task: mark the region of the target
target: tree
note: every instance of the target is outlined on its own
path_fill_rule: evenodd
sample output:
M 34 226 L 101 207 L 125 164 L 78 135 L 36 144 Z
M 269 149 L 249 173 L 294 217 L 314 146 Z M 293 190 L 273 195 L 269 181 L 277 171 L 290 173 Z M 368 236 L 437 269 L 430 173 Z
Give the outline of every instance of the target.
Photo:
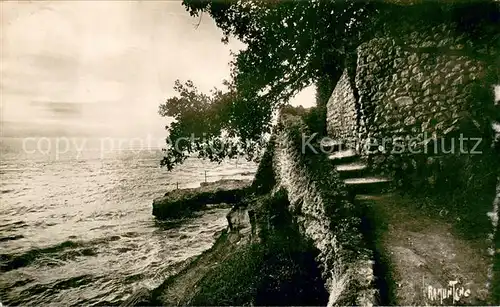
M 168 127 L 170 134 L 168 147 L 162 163 L 170 169 L 176 164 L 181 163 L 192 153 L 198 152 L 198 156 L 215 161 L 241 154 L 254 158 L 261 148 L 263 134 L 270 132 L 273 112 L 285 104 L 298 92 L 320 78 L 326 83 L 334 84 L 342 72 L 344 54 L 356 45 L 355 33 L 364 12 L 368 12 L 369 3 L 337 1 L 264 1 L 260 0 L 244 1 L 199 1 L 185 0 L 183 3 L 192 16 L 209 13 L 223 33 L 222 42 L 227 42 L 230 36 L 237 38 L 248 47 L 234 55 L 234 59 L 231 63 L 231 81 L 226 81 L 227 91 L 216 90 L 209 95 L 201 94 L 189 80 L 184 85 L 177 81 L 174 88 L 180 96 L 169 98 L 160 108 L 160 115 L 174 117 L 176 121 Z M 220 144 L 225 143 L 226 150 L 218 151 L 210 150 L 210 144 Z M 185 139 L 193 135 L 205 137 L 201 139 Z
M 318 91 L 317 100 L 323 110 L 329 95 L 345 66 L 358 45 L 373 36 L 377 31 L 398 29 L 402 24 L 457 21 L 472 33 L 470 25 L 478 24 L 480 20 L 496 18 L 498 5 L 492 2 L 480 3 L 465 3 L 461 1 L 438 1 L 434 2 L 418 1 L 331 1 L 321 0 L 299 1 L 257 0 L 184 0 L 183 4 L 193 17 L 205 13 L 211 16 L 223 33 L 222 42 L 227 42 L 233 36 L 246 44 L 246 49 L 235 54 L 231 66 L 231 79 L 226 82 L 227 92 L 219 91 L 210 96 L 197 93 L 193 87 L 186 85 L 190 94 L 186 93 L 182 101 L 192 98 L 203 107 L 192 110 L 195 117 L 204 117 L 204 124 L 210 125 L 209 138 L 220 142 L 223 131 L 236 138 L 248 154 L 254 151 L 245 144 L 257 141 L 262 134 L 270 131 L 272 113 L 284 105 L 298 92 L 312 83 L 316 83 Z M 183 135 L 194 127 L 187 109 L 183 113 L 172 113 L 178 122 L 171 128 L 172 136 Z M 182 102 L 170 98 L 162 109 L 167 110 Z M 317 116 L 318 120 L 325 121 L 325 116 Z M 184 159 L 171 159 L 176 164 Z M 214 116 L 213 122 L 207 118 Z M 222 112 L 219 116 L 215 110 Z
M 370 2 L 324 1 L 266 1 L 262 0 L 240 1 L 202 1 L 184 0 L 184 4 L 192 15 L 198 15 L 204 12 L 209 13 L 224 34 L 222 41 L 226 42 L 231 35 L 247 45 L 247 49 L 236 54 L 232 66 L 232 77 L 237 88 L 244 95 L 258 96 L 261 103 L 268 103 L 274 106 L 286 103 L 293 95 L 319 78 L 327 76 L 335 82 L 341 73 L 345 54 L 353 50 L 359 44 L 361 29 L 374 8 Z
M 164 157 L 160 164 L 172 170 L 175 165 L 184 162 L 187 157 L 197 153 L 199 158 L 206 158 L 212 161 L 219 162 L 227 157 L 231 158 L 238 155 L 244 155 L 251 160 L 262 147 L 265 141 L 261 138 L 262 127 L 252 118 L 258 118 L 266 121 L 270 120 L 271 113 L 269 109 L 259 108 L 263 105 L 257 103 L 239 102 L 240 97 L 235 90 L 234 86 L 228 82 L 224 82 L 226 90 L 213 89 L 209 95 L 199 92 L 193 82 L 188 80 L 183 84 L 177 79 L 174 88 L 178 95 L 170 98 L 159 107 L 159 115 L 167 117 L 171 117 L 175 119 L 167 128 L 169 135 Z M 248 106 L 244 110 L 236 106 Z M 252 116 L 241 116 L 242 112 L 246 115 L 250 114 Z

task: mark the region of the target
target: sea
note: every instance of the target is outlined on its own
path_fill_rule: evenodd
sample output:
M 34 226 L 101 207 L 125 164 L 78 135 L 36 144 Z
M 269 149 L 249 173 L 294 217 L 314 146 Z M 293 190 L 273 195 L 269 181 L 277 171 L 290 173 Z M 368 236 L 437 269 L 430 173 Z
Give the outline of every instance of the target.
M 252 179 L 255 173 L 256 165 L 243 159 L 214 163 L 194 158 L 187 159 L 185 163 L 171 171 L 159 166 L 163 153 L 158 149 L 143 149 L 109 150 L 104 154 L 98 150 L 68 151 L 63 154 L 45 151 L 20 149 L 3 142 L 0 163 L 0 304 L 7 305 L 118 305 L 123 302 L 135 291 L 144 287 L 152 289 L 158 286 L 184 263 L 212 246 L 218 234 L 227 226 L 225 217 L 229 209 L 214 207 L 188 218 L 166 222 L 157 221 L 152 215 L 152 200 L 173 189 L 195 187 L 204 181 L 214 181 L 222 179 Z

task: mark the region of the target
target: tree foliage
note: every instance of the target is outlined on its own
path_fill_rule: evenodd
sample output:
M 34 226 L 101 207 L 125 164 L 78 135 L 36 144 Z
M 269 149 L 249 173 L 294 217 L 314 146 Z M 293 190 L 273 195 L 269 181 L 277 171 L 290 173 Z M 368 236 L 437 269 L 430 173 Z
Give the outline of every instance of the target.
M 236 37 L 248 47 L 236 55 L 232 65 L 232 77 L 237 88 L 245 95 L 257 95 L 263 103 L 278 104 L 287 102 L 292 96 L 318 78 L 327 75 L 335 79 L 341 71 L 344 55 L 355 47 L 361 39 L 361 29 L 370 17 L 374 8 L 369 1 L 266 1 L 262 0 L 240 1 L 202 1 L 184 0 L 184 4 L 193 16 L 206 12 L 212 17 L 224 34 L 223 41 L 227 41 L 231 37 Z
M 165 103 L 160 105 L 159 112 L 161 116 L 170 117 L 175 119 L 167 128 L 169 135 L 164 158 L 160 163 L 171 171 L 176 164 L 180 164 L 188 157 L 196 153 L 199 158 L 206 158 L 212 161 L 220 161 L 226 157 L 231 158 L 242 154 L 251 160 L 262 146 L 264 141 L 260 136 L 261 130 L 252 119 L 253 117 L 267 119 L 272 115 L 269 110 L 259 108 L 263 105 L 254 103 L 242 104 L 250 107 L 244 110 L 235 107 L 240 98 L 232 85 L 228 82 L 224 82 L 226 89 L 222 90 L 215 88 L 208 95 L 200 92 L 192 81 L 187 80 L 184 84 L 176 80 L 174 88 L 178 95 L 168 99 Z M 240 117 L 241 112 L 253 115 Z
M 477 4 L 460 1 L 367 1 L 323 0 L 298 1 L 259 0 L 184 0 L 183 4 L 191 15 L 209 14 L 223 34 L 222 43 L 234 37 L 244 43 L 247 48 L 236 53 L 231 63 L 231 78 L 226 83 L 227 91 L 216 90 L 209 95 L 200 94 L 190 81 L 185 84 L 175 83 L 181 98 L 169 98 L 161 107 L 160 114 L 176 118 L 177 122 L 170 127 L 171 139 L 193 132 L 206 134 L 211 141 L 221 142 L 223 132 L 239 139 L 230 146 L 239 144 L 240 153 L 256 153 L 249 146 L 241 145 L 256 142 L 263 133 L 270 132 L 272 113 L 285 104 L 299 91 L 313 83 L 318 87 L 317 100 L 320 112 L 324 112 L 328 96 L 343 70 L 346 60 L 360 43 L 372 37 L 376 32 L 389 29 L 397 30 L 402 24 L 457 21 L 463 28 L 472 33 L 478 21 L 498 16 L 490 12 L 499 6 L 491 2 Z M 187 154 L 199 151 L 201 144 L 194 142 L 183 147 L 184 153 L 168 152 L 164 165 L 170 165 L 182 162 Z M 225 155 L 230 156 L 237 153 L 230 151 L 215 155 L 201 150 L 201 156 L 217 161 Z M 324 120 L 325 116 L 318 116 L 318 120 Z
M 162 164 L 170 168 L 178 163 L 182 163 L 189 154 L 197 152 L 199 156 L 215 161 L 241 153 L 252 158 L 261 150 L 261 135 L 270 132 L 273 112 L 288 102 L 291 97 L 321 77 L 327 83 L 334 83 L 342 71 L 344 54 L 357 45 L 359 29 L 369 10 L 370 2 L 322 1 L 265 1 L 261 0 L 241 1 L 199 1 L 185 0 L 183 4 L 193 17 L 207 12 L 214 20 L 223 33 L 222 41 L 227 42 L 230 37 L 235 37 L 246 45 L 246 49 L 238 52 L 231 63 L 231 80 L 226 83 L 227 91 L 215 90 L 209 95 L 201 94 L 191 81 L 181 84 L 178 80 L 174 86 L 180 97 L 169 98 L 160 108 L 160 115 L 173 117 L 177 120 L 169 126 L 170 144 Z M 200 140 L 178 142 L 177 146 L 172 146 L 180 138 L 189 137 L 193 134 L 206 137 Z M 225 143 L 225 149 L 215 153 L 209 144 Z M 226 136 L 237 138 L 229 140 Z

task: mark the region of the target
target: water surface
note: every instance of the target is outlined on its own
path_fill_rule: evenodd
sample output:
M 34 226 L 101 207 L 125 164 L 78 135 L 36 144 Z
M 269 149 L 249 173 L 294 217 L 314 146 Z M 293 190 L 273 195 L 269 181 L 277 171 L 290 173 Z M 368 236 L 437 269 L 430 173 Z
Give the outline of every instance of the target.
M 118 304 L 124 300 L 135 290 L 141 287 L 155 288 L 185 260 L 204 251 L 212 245 L 216 234 L 226 227 L 227 209 L 214 208 L 178 223 L 158 223 L 151 214 L 153 199 L 176 187 L 194 187 L 204 180 L 213 181 L 224 178 L 252 178 L 256 165 L 242 161 L 228 161 L 221 164 L 213 164 L 193 159 L 171 172 L 158 167 L 161 156 L 161 151 L 117 151 L 104 156 L 90 152 L 76 158 L 72 155 L 56 159 L 47 155 L 31 156 L 17 152 L 9 152 L 2 155 L 0 167 L 0 187 L 1 195 L 0 218 L 0 301 L 4 304 L 40 305 L 49 303 L 68 305 Z

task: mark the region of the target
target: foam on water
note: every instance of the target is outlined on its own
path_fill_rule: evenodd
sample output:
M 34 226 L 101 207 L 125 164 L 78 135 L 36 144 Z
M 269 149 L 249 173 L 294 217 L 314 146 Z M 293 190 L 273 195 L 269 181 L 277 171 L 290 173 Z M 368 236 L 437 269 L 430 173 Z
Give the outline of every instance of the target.
M 256 165 L 239 160 L 237 168 L 235 161 L 226 162 L 219 165 L 197 160 L 188 160 L 185 165 L 171 172 L 159 167 L 161 152 L 117 152 L 114 157 L 56 160 L 45 157 L 31 159 L 13 154 L 3 155 L 0 167 L 1 180 L 0 237 L 0 301 L 6 304 L 38 305 L 51 303 L 68 305 L 117 304 L 126 299 L 134 290 L 145 286 L 151 288 L 157 286 L 185 260 L 204 251 L 214 243 L 214 235 L 225 228 L 227 209 L 213 208 L 195 217 L 182 221 L 159 223 L 151 216 L 151 204 L 153 199 L 162 195 L 179 184 L 179 188 L 196 186 L 205 179 L 205 169 L 208 182 L 224 178 L 252 178 Z

